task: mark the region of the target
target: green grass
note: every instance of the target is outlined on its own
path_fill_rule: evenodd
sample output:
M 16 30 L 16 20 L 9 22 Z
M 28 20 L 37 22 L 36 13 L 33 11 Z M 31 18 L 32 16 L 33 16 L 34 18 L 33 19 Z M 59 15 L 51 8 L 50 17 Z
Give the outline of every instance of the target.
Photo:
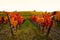
M 57 26 L 60 27 L 60 22 L 58 22 Z
M 33 29 L 35 27 L 27 18 L 26 21 L 21 25 L 23 29 L 29 27 L 31 27 Z

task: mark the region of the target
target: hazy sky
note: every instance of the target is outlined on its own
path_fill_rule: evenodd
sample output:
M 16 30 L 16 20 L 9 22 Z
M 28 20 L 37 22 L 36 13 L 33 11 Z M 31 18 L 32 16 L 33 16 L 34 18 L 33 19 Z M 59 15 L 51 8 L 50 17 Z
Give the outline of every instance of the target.
M 42 11 L 47 11 L 45 10 L 50 11 L 60 10 L 60 0 L 0 0 L 0 11 L 4 11 L 2 10 L 9 11 L 15 11 L 13 10 L 22 11 L 31 11 L 29 10 L 33 11 L 31 10 Z

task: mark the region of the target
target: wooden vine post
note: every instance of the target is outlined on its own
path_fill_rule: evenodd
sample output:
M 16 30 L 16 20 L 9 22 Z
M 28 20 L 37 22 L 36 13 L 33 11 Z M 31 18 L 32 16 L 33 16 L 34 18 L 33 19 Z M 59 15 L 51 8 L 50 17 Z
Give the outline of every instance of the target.
M 12 31 L 12 26 L 10 22 L 10 18 L 8 14 L 7 13 L 8 20 L 10 27 L 12 36 L 14 36 L 13 29 Z
M 53 22 L 56 12 L 57 11 L 53 12 L 52 16 L 53 14 L 53 16 L 51 20 L 51 22 L 47 32 L 46 37 L 48 37 L 51 29 L 52 27 Z

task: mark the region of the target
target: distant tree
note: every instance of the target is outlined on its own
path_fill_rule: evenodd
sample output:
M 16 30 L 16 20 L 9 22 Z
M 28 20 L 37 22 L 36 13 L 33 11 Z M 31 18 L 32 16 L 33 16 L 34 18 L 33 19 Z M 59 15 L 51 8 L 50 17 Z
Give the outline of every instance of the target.
M 33 11 L 36 12 L 36 10 Z

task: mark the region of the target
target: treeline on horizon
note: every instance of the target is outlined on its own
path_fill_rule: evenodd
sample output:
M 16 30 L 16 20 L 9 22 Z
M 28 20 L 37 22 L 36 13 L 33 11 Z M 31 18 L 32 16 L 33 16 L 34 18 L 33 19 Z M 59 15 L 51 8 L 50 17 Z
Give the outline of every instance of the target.
M 3 11 L 0 11 L 0 12 L 4 12 L 4 11 L 7 12 L 49 12 L 47 11 L 35 11 L 37 10 L 29 11 L 16 11 L 18 10 L 14 11 L 7 11 L 3 10 Z M 48 11 L 51 12 L 55 12 L 55 11 Z M 56 11 L 57 12 L 60 12 L 60 11 Z

